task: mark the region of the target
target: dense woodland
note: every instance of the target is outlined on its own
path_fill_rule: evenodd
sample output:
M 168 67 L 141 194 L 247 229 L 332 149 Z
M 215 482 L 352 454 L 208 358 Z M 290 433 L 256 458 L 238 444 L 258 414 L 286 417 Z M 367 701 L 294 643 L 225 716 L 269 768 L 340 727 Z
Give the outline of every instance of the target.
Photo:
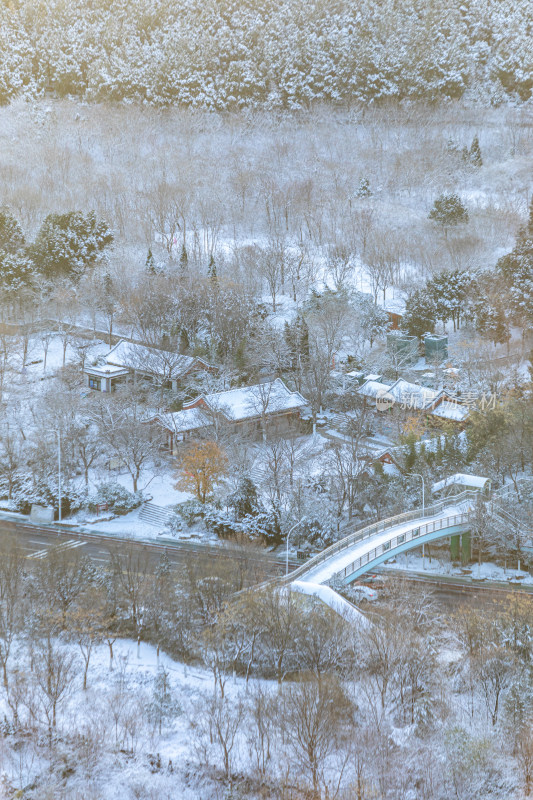
M 467 96 L 495 105 L 507 100 L 528 101 L 532 92 L 530 34 L 533 10 L 526 0 L 507 5 L 497 0 L 473 0 L 368 2 L 304 2 L 300 0 L 208 3 L 158 0 L 71 2 L 5 0 L 0 4 L 1 36 L 0 100 L 7 102 L 18 93 L 33 96 L 49 93 L 62 97 L 70 95 L 97 101 L 119 100 L 142 101 L 159 105 L 173 104 L 212 109 L 267 108 L 305 108 L 317 101 L 344 103 L 405 99 L 442 100 Z

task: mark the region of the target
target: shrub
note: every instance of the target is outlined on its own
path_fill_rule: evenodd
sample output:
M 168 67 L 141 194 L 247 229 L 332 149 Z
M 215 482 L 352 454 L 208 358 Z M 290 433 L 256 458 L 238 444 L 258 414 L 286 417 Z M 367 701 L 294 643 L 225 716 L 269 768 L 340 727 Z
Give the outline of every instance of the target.
M 12 505 L 15 510 L 24 514 L 30 514 L 32 504 L 41 505 L 45 507 L 52 507 L 57 509 L 58 497 L 58 488 L 57 483 L 46 484 L 42 483 L 34 485 L 30 478 L 18 480 L 12 492 Z M 61 498 L 62 518 L 75 513 L 86 505 L 86 496 L 83 490 L 69 484 L 62 486 Z
M 171 536 L 175 537 L 183 528 L 183 519 L 175 513 L 166 521 L 164 533 Z
M 119 515 L 123 515 L 140 506 L 143 501 L 143 496 L 141 492 L 133 493 L 118 483 L 109 482 L 98 485 L 96 494 L 89 504 L 90 510 L 95 510 L 97 504 L 99 505 L 107 503 L 110 510 Z
M 183 519 L 188 527 L 192 527 L 199 519 L 203 519 L 206 509 L 205 505 L 196 500 L 189 500 L 174 507 L 175 512 Z

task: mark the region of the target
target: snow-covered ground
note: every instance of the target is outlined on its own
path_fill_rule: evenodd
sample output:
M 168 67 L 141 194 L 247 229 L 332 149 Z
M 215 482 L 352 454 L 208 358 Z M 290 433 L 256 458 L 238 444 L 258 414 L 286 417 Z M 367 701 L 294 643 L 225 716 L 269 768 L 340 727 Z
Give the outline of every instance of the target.
M 19 375 L 21 381 L 38 382 L 44 378 L 54 376 L 63 365 L 63 342 L 59 335 L 51 334 L 46 357 L 46 369 L 44 363 L 45 351 L 42 339 L 38 336 L 32 337 L 25 367 L 21 367 L 16 358 L 13 359 L 13 368 L 12 377 Z M 88 346 L 86 353 L 86 364 L 95 364 L 97 359 L 106 355 L 110 348 L 105 342 L 96 339 L 93 344 L 88 340 L 83 340 Z M 65 364 L 76 360 L 78 356 L 75 345 L 68 341 L 65 353 Z
M 101 800 L 124 798 L 198 800 L 214 796 L 215 786 L 208 787 L 196 786 L 194 772 L 199 766 L 191 733 L 196 710 L 213 691 L 213 676 L 207 669 L 178 662 L 148 644 L 118 639 L 113 646 L 114 656 L 111 670 L 108 645 L 104 644 L 95 647 L 90 660 L 87 691 L 81 691 L 81 670 L 68 701 L 61 709 L 58 722 L 60 735 L 87 737 L 88 748 L 72 762 L 66 743 L 63 747 L 65 763 L 69 763 L 69 785 L 78 797 L 97 797 Z M 26 743 L 15 739 L 5 743 L 0 752 L 0 770 L 25 786 L 35 779 L 46 782 L 46 771 L 41 761 L 27 752 Z M 171 718 L 164 721 L 161 734 L 156 727 L 141 724 L 141 712 L 146 717 L 155 700 L 156 678 L 159 670 L 164 670 L 168 679 L 168 694 L 174 708 Z M 245 683 L 243 678 L 230 678 L 225 688 L 228 698 L 245 692 Z M 124 745 L 114 745 L 117 734 L 125 737 Z M 71 651 L 81 665 L 81 656 L 73 644 Z M 275 691 L 274 686 L 266 681 L 261 681 L 268 691 Z M 8 713 L 2 697 L 0 708 Z
M 402 570 L 450 577 L 471 577 L 474 581 L 477 579 L 504 582 L 518 583 L 522 585 L 533 586 L 533 576 L 522 569 L 518 570 L 516 561 L 506 568 L 491 562 L 473 563 L 460 567 L 454 566 L 449 557 L 443 558 L 433 557 L 430 561 L 427 552 L 424 559 L 420 553 L 407 552 L 399 555 L 393 560 L 382 565 L 380 569 Z

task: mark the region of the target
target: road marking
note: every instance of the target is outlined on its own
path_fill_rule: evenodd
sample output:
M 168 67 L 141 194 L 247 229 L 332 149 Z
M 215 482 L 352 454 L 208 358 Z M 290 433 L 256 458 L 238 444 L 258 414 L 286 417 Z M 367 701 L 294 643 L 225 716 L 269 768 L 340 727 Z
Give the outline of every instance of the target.
M 27 556 L 28 559 L 45 559 L 52 550 L 56 552 L 74 549 L 85 545 L 86 542 L 78 540 L 70 540 L 66 542 L 58 545 L 51 544 L 51 546 L 34 552 Z

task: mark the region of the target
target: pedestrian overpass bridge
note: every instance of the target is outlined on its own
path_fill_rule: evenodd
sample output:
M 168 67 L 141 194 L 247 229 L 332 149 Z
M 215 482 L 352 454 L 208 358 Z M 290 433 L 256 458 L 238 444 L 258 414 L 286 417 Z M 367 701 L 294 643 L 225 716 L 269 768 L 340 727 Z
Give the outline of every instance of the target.
M 343 583 L 348 584 L 396 555 L 435 540 L 469 532 L 471 515 L 478 493 L 474 491 L 466 491 L 454 497 L 446 499 L 422 511 L 416 510 L 374 523 L 356 531 L 323 551 L 295 570 L 286 579 L 288 583 L 301 582 L 316 584 Z

